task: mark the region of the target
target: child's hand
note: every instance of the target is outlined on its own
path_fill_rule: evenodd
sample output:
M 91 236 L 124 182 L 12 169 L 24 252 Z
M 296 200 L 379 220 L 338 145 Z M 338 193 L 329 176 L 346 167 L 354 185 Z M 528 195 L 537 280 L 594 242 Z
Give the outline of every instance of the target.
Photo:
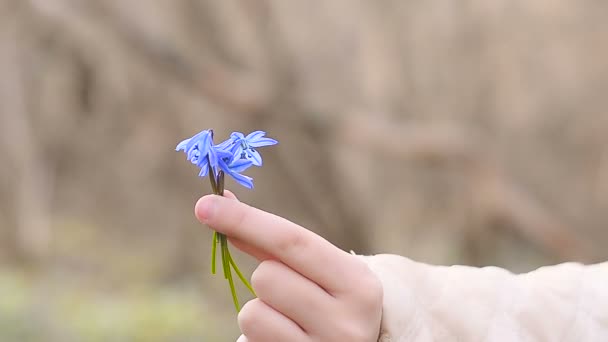
M 285 219 L 249 206 L 238 201 L 227 191 L 228 198 L 212 195 L 201 198 L 196 205 L 195 212 L 198 219 L 219 232 L 227 235 L 236 247 L 260 260 L 260 264 L 253 274 L 251 283 L 259 298 L 254 299 L 245 304 L 238 316 L 238 323 L 243 334 L 237 342 L 285 342 L 324 341 L 374 342 L 378 339 L 382 309 L 382 286 L 377 278 L 362 260 L 339 249 L 318 235 Z

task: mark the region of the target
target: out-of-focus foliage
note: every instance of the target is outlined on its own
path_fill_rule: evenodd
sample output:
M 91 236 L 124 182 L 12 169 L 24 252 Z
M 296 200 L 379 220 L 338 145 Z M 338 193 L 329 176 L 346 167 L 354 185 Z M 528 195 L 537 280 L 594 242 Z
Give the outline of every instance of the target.
M 211 126 L 220 140 L 232 131 L 264 130 L 282 142 L 266 154 L 264 170 L 251 170 L 257 188 L 250 192 L 232 187 L 242 200 L 300 223 L 342 247 L 362 253 L 392 252 L 426 262 L 505 266 L 517 272 L 564 260 L 597 261 L 607 258 L 608 186 L 608 61 L 606 2 L 498 0 L 442 1 L 329 1 L 81 0 L 0 0 L 0 341 L 148 341 L 231 340 L 238 334 L 224 281 L 208 276 L 210 233 L 196 222 L 191 209 L 199 196 L 211 190 L 173 148 L 179 140 Z M 254 263 L 242 258 L 250 273 Z
M 71 284 L 64 278 L 48 282 L 40 283 L 31 277 L 15 271 L 3 271 L 0 275 L 0 335 L 3 341 L 103 341 L 214 341 L 222 339 L 213 333 L 222 322 L 206 307 L 199 290 L 174 288 L 160 289 L 141 288 L 119 293 L 110 290 L 102 291 L 94 291 L 89 288 Z

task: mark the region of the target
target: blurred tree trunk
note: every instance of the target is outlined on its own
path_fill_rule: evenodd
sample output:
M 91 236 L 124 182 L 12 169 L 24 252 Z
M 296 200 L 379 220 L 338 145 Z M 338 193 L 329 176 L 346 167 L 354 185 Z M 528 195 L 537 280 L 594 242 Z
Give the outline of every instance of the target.
M 19 33 L 9 29 L 1 33 L 4 37 L 0 38 L 0 107 L 0 111 L 2 115 L 0 127 L 6 147 L 7 157 L 4 162 L 10 162 L 16 172 L 12 186 L 14 190 L 15 229 L 18 248 L 23 257 L 32 261 L 41 261 L 49 256 L 51 239 L 51 203 L 53 187 L 53 176 L 44 152 L 46 148 L 41 144 L 39 139 L 34 132 L 33 116 L 31 112 L 34 98 L 30 95 L 37 87 L 30 81 L 34 79 L 29 73 L 27 56 L 21 49 L 20 40 L 15 36 Z

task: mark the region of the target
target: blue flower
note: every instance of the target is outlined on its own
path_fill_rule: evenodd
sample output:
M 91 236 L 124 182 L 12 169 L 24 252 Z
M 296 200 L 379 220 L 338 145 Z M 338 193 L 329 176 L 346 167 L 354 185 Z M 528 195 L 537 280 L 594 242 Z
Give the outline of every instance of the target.
M 233 156 L 232 162 L 242 159 L 250 160 L 254 166 L 262 166 L 262 158 L 260 154 L 256 149 L 260 147 L 269 146 L 277 144 L 278 142 L 271 138 L 265 137 L 266 133 L 262 131 L 254 131 L 246 136 L 242 133 L 238 132 L 233 132 L 229 139 L 217 145 L 219 147 L 230 152 Z
M 203 177 L 207 175 L 209 170 L 209 164 L 213 170 L 218 169 L 218 159 L 231 157 L 232 155 L 225 151 L 214 148 L 213 141 L 213 130 L 204 130 L 190 138 L 184 140 L 177 145 L 176 150 L 177 151 L 183 150 L 187 156 L 187 160 L 202 169 L 198 176 Z
M 253 188 L 253 178 L 240 174 L 252 165 L 261 166 L 262 162 L 261 155 L 254 148 L 277 144 L 276 140 L 263 137 L 266 133 L 262 131 L 257 131 L 250 134 L 246 137 L 241 133 L 237 132 L 232 133 L 229 139 L 217 145 L 213 144 L 213 130 L 205 130 L 189 138 L 184 140 L 177 145 L 176 151 L 183 150 L 187 156 L 187 160 L 201 168 L 199 176 L 203 177 L 208 175 L 211 168 L 213 175 L 216 179 L 220 170 L 233 178 L 240 184 L 248 188 Z
M 177 145 L 176 150 L 177 151 L 183 150 L 187 156 L 187 160 L 200 167 L 201 163 L 208 162 L 206 158 L 213 144 L 212 138 L 212 131 L 208 130 L 204 130 L 190 138 L 186 139 L 182 141 Z

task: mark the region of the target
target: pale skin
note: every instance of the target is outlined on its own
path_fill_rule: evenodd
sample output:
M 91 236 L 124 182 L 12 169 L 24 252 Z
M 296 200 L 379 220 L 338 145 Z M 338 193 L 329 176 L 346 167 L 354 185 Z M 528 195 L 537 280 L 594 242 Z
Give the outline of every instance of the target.
M 258 297 L 246 303 L 238 314 L 238 323 L 242 334 L 236 342 L 271 342 L 275 341 L 312 342 L 350 341 L 355 342 L 375 342 L 378 338 L 382 312 L 382 287 L 380 281 L 361 259 L 338 248 L 320 236 L 283 218 L 239 202 L 233 194 L 226 190 L 226 197 L 211 195 L 205 196 L 198 201 L 195 208 L 196 217 L 203 223 L 217 231 L 227 235 L 234 246 L 259 260 L 260 264 L 252 274 L 251 283 Z

